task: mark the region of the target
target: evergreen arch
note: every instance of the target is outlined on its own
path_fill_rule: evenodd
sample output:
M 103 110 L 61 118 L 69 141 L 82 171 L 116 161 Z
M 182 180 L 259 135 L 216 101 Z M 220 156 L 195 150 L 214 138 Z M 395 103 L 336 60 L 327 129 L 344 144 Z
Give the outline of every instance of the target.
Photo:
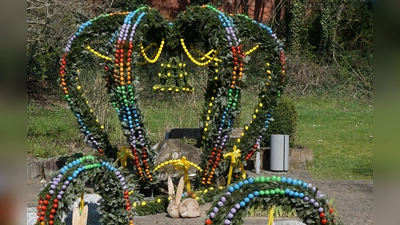
M 134 183 L 130 174 L 127 176 L 116 168 L 110 163 L 92 156 L 84 156 L 77 159 L 71 159 L 60 169 L 58 174 L 54 176 L 50 182 L 42 189 L 38 196 L 37 216 L 37 225 L 49 224 L 63 224 L 62 219 L 63 213 L 67 213 L 71 211 L 70 207 L 80 194 L 83 193 L 83 189 L 88 182 L 94 185 L 94 191 L 102 197 L 98 210 L 102 217 L 100 221 L 105 224 L 128 224 L 132 221 L 133 211 L 130 203 L 136 200 L 135 194 L 131 196 L 129 192 L 134 189 Z
M 261 176 L 254 178 L 251 177 L 233 184 L 228 187 L 226 193 L 216 197 L 207 213 L 207 218 L 204 224 L 233 224 L 238 225 L 243 224 L 243 219 L 247 214 L 247 208 L 254 206 L 256 207 L 261 206 L 267 209 L 277 206 L 284 206 L 296 210 L 297 216 L 307 224 L 334 224 L 337 219 L 335 214 L 333 214 L 333 210 L 329 204 L 325 195 L 320 193 L 317 188 L 303 181 L 292 178 L 280 177 L 274 176 L 270 177 Z

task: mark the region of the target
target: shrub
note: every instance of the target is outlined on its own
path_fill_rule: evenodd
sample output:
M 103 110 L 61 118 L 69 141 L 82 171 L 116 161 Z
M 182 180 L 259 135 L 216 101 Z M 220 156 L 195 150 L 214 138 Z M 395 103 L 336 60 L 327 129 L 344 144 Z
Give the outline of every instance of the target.
M 261 145 L 261 146 L 266 147 L 270 147 L 270 140 L 271 134 L 280 134 L 289 135 L 289 144 L 291 148 L 294 144 L 296 134 L 298 122 L 298 114 L 293 100 L 287 96 L 283 96 L 280 100 L 272 115 L 274 121 L 272 121 L 270 126 L 266 133 L 265 138 Z

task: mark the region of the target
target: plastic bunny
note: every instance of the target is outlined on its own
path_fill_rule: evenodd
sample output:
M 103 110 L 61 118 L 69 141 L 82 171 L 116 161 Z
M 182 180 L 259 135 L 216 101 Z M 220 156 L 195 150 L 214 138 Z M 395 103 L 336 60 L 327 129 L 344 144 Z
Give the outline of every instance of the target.
M 180 180 L 177 188 L 176 195 L 174 192 L 174 188 L 172 180 L 170 176 L 168 178 L 168 191 L 171 198 L 171 200 L 167 208 L 168 215 L 172 217 L 173 218 L 177 218 L 181 217 L 184 218 L 188 218 L 199 217 L 201 213 L 200 208 L 198 203 L 195 199 L 191 198 L 188 198 L 184 199 L 181 203 L 181 199 L 183 191 L 184 185 L 184 181 L 183 176 Z

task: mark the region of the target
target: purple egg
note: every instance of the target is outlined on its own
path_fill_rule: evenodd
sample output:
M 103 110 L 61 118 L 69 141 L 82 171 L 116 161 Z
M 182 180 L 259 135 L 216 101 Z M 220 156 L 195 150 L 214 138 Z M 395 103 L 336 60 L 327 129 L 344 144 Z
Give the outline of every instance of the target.
M 57 199 L 59 199 L 59 201 L 62 197 L 62 195 L 57 195 Z
M 67 186 L 66 185 L 62 185 L 62 190 L 66 190 Z
M 233 206 L 237 209 L 241 209 L 239 208 L 241 207 L 240 204 L 235 204 L 235 206 Z
M 312 184 L 310 183 L 306 186 L 309 188 L 313 187 L 312 186 Z
M 316 190 L 316 187 L 312 187 L 312 189 L 315 193 Z
M 308 197 L 304 197 L 304 201 L 308 202 L 309 200 L 309 198 Z
M 115 174 L 118 176 L 119 174 L 120 176 L 120 172 L 118 170 Z
M 61 174 L 58 174 L 57 177 L 60 178 L 64 175 Z
M 65 185 L 69 185 L 70 182 L 67 180 L 64 182 Z
M 233 214 L 237 213 L 236 212 L 236 209 L 235 208 L 231 208 L 230 212 Z
M 325 194 L 319 194 L 319 198 L 324 198 L 325 196 Z
M 221 207 L 225 204 L 223 202 L 219 201 L 218 201 L 217 205 L 220 207 Z
M 51 189 L 55 189 L 57 187 L 55 185 L 51 185 L 50 187 Z
M 218 213 L 218 208 L 216 207 L 214 207 L 213 210 L 214 213 Z
M 226 202 L 226 198 L 223 196 L 222 195 L 221 200 L 222 202 Z
M 230 192 L 226 192 L 227 197 L 228 196 L 232 194 Z
M 314 205 L 314 207 L 317 207 L 315 208 L 319 207 L 319 203 L 317 202 L 315 202 Z
M 210 218 L 213 218 L 211 219 L 215 218 L 215 213 L 213 212 L 210 213 Z
M 224 224 L 227 225 L 231 224 L 231 221 L 227 219 L 225 219 Z
M 126 178 L 122 177 L 120 179 L 121 182 L 125 181 L 125 179 Z
M 55 181 L 54 180 L 53 185 L 57 186 L 59 184 L 57 183 L 59 182 Z
M 324 212 L 324 210 L 321 206 L 319 209 L 318 207 L 318 211 L 319 213 Z
M 311 205 L 312 204 L 316 201 L 312 198 L 310 200 Z
M 125 186 L 122 187 L 125 191 L 127 188 L 126 184 Z
M 51 195 L 54 194 L 54 190 L 50 190 L 49 192 Z

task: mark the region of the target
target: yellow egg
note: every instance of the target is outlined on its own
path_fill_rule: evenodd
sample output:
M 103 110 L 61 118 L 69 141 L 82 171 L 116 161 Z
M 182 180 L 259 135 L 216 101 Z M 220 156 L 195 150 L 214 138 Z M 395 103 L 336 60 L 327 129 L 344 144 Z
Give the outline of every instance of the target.
M 237 142 L 240 143 L 240 139 L 241 138 L 237 139 Z
M 211 187 L 208 189 L 212 190 L 215 188 Z
M 218 77 L 216 76 L 215 75 L 214 80 L 218 80 Z
M 104 129 L 104 126 L 103 125 L 99 128 Z
M 241 136 L 243 137 L 245 135 L 242 131 Z
M 136 207 L 137 205 L 137 203 L 135 201 L 133 204 L 133 207 Z
M 161 199 L 157 199 L 157 202 L 160 203 L 161 201 Z
M 209 107 L 212 107 L 212 103 L 209 103 Z
M 207 193 L 209 191 L 206 189 L 205 188 L 204 193 Z
M 143 206 L 147 205 L 146 204 L 146 202 L 144 201 L 140 204 Z
M 259 103 L 259 107 L 262 107 L 264 105 L 261 103 Z
M 204 128 L 204 132 L 207 132 L 207 128 Z
M 248 130 L 250 128 L 247 126 L 245 126 L 245 130 Z

